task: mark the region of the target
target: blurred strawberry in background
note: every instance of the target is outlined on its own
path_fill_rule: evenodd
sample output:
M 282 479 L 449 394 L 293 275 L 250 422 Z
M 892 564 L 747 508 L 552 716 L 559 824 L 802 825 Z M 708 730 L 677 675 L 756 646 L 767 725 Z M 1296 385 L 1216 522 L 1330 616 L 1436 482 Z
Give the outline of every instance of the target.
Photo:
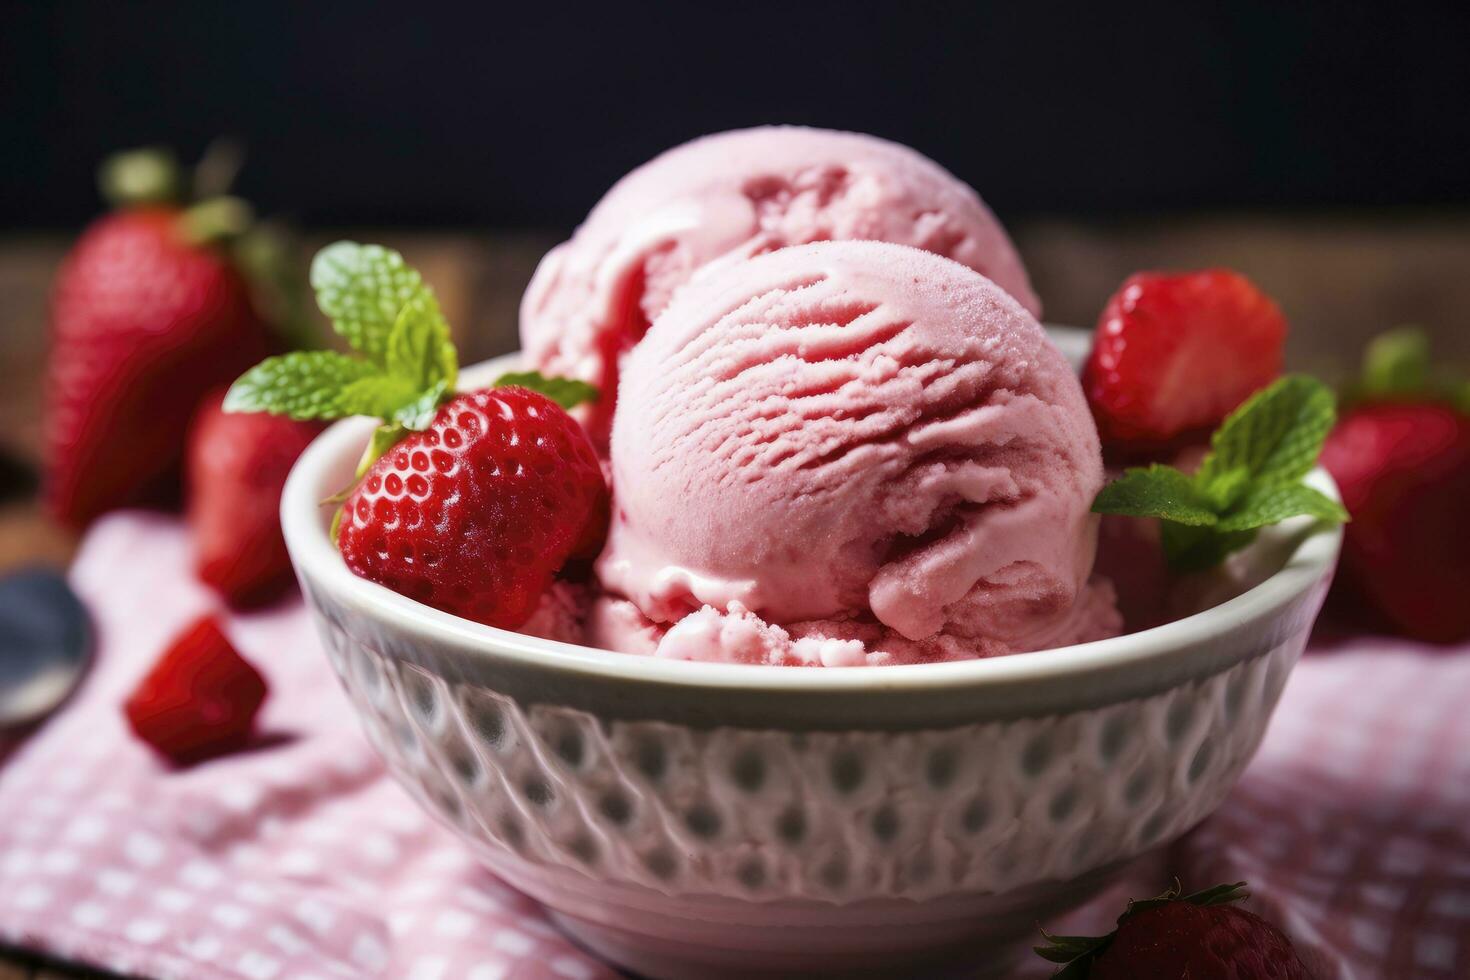
M 1354 519 L 1347 527 L 1335 596 L 1337 606 L 1373 613 L 1398 634 L 1430 642 L 1452 643 L 1470 639 L 1470 383 L 1433 367 L 1427 339 L 1417 330 L 1398 330 L 1378 338 L 1366 353 L 1363 378 L 1343 393 L 1347 408 L 1324 448 L 1321 460 L 1339 484 L 1343 501 Z
M 252 216 L 245 202 L 223 195 L 236 165 L 226 150 L 207 157 L 189 180 L 166 151 L 144 150 L 122 154 L 107 162 L 102 171 L 103 193 L 117 208 L 87 228 L 60 267 L 53 298 L 52 344 L 47 377 L 44 494 L 49 511 L 61 522 L 81 528 L 106 511 L 121 506 L 167 504 L 178 499 L 180 467 L 188 424 L 205 393 L 228 382 L 277 346 L 241 263 L 260 252 L 251 243 Z
M 186 466 L 187 520 L 193 537 L 196 574 L 234 606 L 254 606 L 276 597 L 291 582 L 291 567 L 279 523 L 279 499 L 291 466 L 322 426 L 261 413 L 227 413 L 222 410 L 223 388 L 208 396 L 196 416 L 189 435 Z

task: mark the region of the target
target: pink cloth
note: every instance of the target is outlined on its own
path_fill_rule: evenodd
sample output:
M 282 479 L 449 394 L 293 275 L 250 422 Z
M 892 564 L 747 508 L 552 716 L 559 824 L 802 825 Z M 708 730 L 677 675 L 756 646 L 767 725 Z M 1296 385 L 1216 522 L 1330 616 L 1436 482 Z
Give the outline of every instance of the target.
M 119 515 L 103 520 L 86 539 L 72 581 L 94 612 L 100 643 L 96 667 L 73 702 L 0 765 L 0 941 L 127 973 L 206 980 L 303 980 L 334 977 L 449 978 L 606 978 L 616 974 L 558 936 L 534 904 L 498 882 L 393 783 L 365 743 L 297 600 L 260 614 L 227 617 L 229 634 L 272 683 L 256 749 L 175 773 L 164 768 L 125 730 L 118 705 L 169 637 L 214 602 L 189 576 L 184 533 L 168 518 Z M 1362 639 L 1309 658 L 1295 671 L 1260 754 L 1221 811 L 1166 854 L 1142 858 L 1108 894 L 1053 926 L 1062 932 L 1108 924 L 1125 896 L 1156 893 L 1176 874 L 1190 887 L 1245 878 L 1257 893 L 1250 906 L 1281 923 L 1326 975 L 1344 978 L 1470 976 L 1470 693 L 1470 649 L 1434 652 L 1412 644 Z M 1048 965 L 1025 960 L 1019 976 L 1046 977 Z

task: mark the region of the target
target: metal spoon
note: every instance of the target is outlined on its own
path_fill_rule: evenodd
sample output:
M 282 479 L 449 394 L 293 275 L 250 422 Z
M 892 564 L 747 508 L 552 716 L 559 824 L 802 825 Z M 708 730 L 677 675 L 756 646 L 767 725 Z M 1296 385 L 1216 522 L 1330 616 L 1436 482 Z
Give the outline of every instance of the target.
M 84 606 L 59 573 L 35 568 L 0 579 L 0 730 L 24 726 L 38 721 L 64 701 L 80 680 L 89 661 L 92 642 L 90 623 Z

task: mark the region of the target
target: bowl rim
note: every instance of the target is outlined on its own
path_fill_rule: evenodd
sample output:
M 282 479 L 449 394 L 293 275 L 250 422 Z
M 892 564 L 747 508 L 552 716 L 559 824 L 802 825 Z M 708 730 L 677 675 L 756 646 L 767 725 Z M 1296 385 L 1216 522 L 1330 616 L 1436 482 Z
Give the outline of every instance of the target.
M 281 496 L 281 522 L 288 550 L 304 586 L 327 589 L 340 598 L 438 646 L 456 649 L 474 657 L 530 669 L 681 688 L 780 694 L 914 692 L 956 688 L 1047 684 L 1103 672 L 1145 672 L 1145 666 L 1197 654 L 1196 661 L 1246 624 L 1270 622 L 1307 595 L 1333 571 L 1341 545 L 1342 526 L 1307 534 L 1294 548 L 1282 568 L 1242 594 L 1196 614 L 1141 631 L 1082 644 L 997 657 L 923 664 L 804 669 L 788 666 L 679 661 L 613 651 L 532 636 L 482 624 L 430 607 L 351 573 L 327 534 L 327 475 L 359 455 L 375 422 L 360 417 L 338 421 L 317 437 L 293 466 Z M 516 363 L 514 353 L 479 363 L 462 371 L 461 388 L 483 384 Z M 1320 468 L 1308 481 L 1337 499 L 1337 486 Z M 1164 674 L 1197 676 L 1210 671 L 1175 661 Z

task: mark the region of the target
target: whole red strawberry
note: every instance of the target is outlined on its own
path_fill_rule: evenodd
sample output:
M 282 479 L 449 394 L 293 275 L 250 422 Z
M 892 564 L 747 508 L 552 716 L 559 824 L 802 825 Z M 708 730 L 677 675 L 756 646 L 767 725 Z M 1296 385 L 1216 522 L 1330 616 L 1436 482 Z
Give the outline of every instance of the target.
M 1310 973 L 1284 934 L 1259 916 L 1230 904 L 1244 897 L 1243 883 L 1222 886 L 1181 898 L 1176 888 L 1155 899 L 1130 903 L 1115 932 L 1103 937 L 1052 937 L 1035 951 L 1050 961 L 1067 964 L 1057 977 L 1103 980 L 1307 980 Z
M 597 390 L 585 383 L 527 373 L 503 374 L 490 389 L 455 395 L 459 357 L 434 292 L 398 252 L 379 246 L 340 241 L 321 250 L 312 262 L 310 280 L 320 308 L 354 352 L 300 351 L 266 359 L 235 382 L 223 402 L 226 412 L 267 412 L 303 421 L 365 415 L 383 420 L 369 440 L 358 469 L 358 481 L 335 518 L 333 534 L 349 570 L 436 608 L 499 627 L 515 629 L 525 624 L 567 562 L 595 554 L 606 528 L 607 493 L 598 458 L 584 430 L 565 410 L 596 398 Z
M 62 264 L 53 295 L 52 346 L 47 378 L 45 498 L 51 513 L 66 523 L 80 527 L 111 507 L 162 502 L 177 496 L 178 473 L 187 425 L 202 396 L 269 352 L 269 334 L 252 307 L 246 283 L 223 251 L 204 240 L 204 226 L 175 205 L 149 204 L 106 215 L 87 229 Z
M 227 413 L 222 410 L 223 390 L 207 397 L 196 415 L 189 434 L 187 464 L 187 518 L 193 542 L 197 575 L 235 606 L 251 606 L 274 598 L 292 581 L 291 568 L 279 522 L 280 494 L 293 463 L 320 430 L 320 425 L 261 413 Z
M 166 650 L 126 701 L 123 712 L 136 735 L 168 760 L 181 765 L 239 749 L 249 741 L 256 713 L 267 694 L 267 684 L 259 672 L 236 652 L 212 616 L 205 616 L 185 629 Z
M 1179 273 L 1142 272 L 1129 277 L 1107 303 L 1097 325 L 1093 349 L 1083 371 L 1083 384 L 1105 446 L 1127 453 L 1156 451 L 1216 426 L 1249 396 L 1272 381 L 1281 371 L 1286 322 L 1276 305 L 1246 278 L 1227 269 Z
M 1354 519 L 1346 528 L 1338 586 L 1383 616 L 1398 633 L 1425 641 L 1449 643 L 1470 639 L 1470 478 L 1470 417 L 1446 403 L 1365 403 L 1347 412 L 1327 441 L 1320 461 L 1338 483 L 1343 502 Z
M 563 563 L 587 546 L 587 537 L 605 520 L 606 492 L 597 457 L 582 427 L 550 398 L 518 386 L 462 394 L 441 406 L 426 431 L 412 433 L 379 458 L 344 504 L 337 543 L 351 571 L 434 607 L 497 627 L 516 628 L 527 620 Z

